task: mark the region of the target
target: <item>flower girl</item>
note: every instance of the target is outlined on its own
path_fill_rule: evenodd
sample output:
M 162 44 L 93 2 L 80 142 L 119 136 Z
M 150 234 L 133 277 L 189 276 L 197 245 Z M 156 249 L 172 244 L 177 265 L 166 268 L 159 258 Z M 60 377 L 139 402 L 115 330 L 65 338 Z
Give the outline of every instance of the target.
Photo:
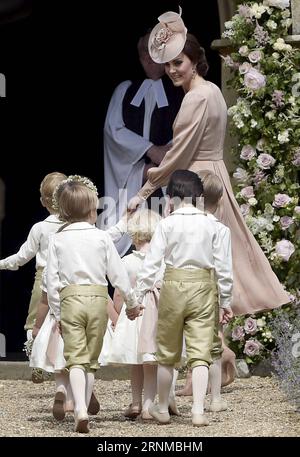
M 141 419 L 152 419 L 148 412 L 148 408 L 154 400 L 157 388 L 157 367 L 155 354 L 156 348 L 157 307 L 158 305 L 160 281 L 163 275 L 164 266 L 162 266 L 156 280 L 154 288 L 146 294 L 143 303 L 143 314 L 133 321 L 129 320 L 126 315 L 124 306 L 116 289 L 113 298 L 115 310 L 119 315 L 116 323 L 109 321 L 104 339 L 103 347 L 99 359 L 100 365 L 131 365 L 131 378 L 132 402 L 123 414 L 128 418 L 134 419 L 141 414 Z M 133 288 L 135 284 L 136 276 L 141 268 L 153 234 L 157 225 L 161 218 L 157 213 L 147 209 L 143 209 L 136 212 L 128 221 L 127 231 L 132 238 L 136 250 L 122 259 L 129 276 Z M 175 402 L 170 401 L 170 407 L 174 415 L 178 413 Z M 144 390 L 144 400 L 142 403 L 142 394 Z

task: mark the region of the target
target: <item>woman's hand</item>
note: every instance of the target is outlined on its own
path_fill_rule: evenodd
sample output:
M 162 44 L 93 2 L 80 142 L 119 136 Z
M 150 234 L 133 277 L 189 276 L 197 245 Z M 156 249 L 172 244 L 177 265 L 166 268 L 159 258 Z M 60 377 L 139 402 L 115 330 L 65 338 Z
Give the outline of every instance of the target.
M 127 209 L 130 214 L 136 211 L 139 205 L 140 206 L 143 202 L 144 200 L 140 197 L 137 195 L 130 199 L 130 200 L 128 204 Z

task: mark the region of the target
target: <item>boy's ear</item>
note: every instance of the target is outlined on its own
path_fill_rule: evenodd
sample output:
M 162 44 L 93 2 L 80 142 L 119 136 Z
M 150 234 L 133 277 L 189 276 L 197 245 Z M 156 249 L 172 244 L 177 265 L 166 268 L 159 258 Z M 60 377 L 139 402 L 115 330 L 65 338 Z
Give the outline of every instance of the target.
M 163 214 L 165 218 L 166 217 L 169 216 L 174 210 L 174 201 L 172 197 L 171 199 L 169 195 L 166 195 L 165 199 L 166 203 L 165 205 Z
M 43 202 L 43 197 L 40 197 L 40 201 L 43 207 L 46 207 L 46 205 L 44 201 Z

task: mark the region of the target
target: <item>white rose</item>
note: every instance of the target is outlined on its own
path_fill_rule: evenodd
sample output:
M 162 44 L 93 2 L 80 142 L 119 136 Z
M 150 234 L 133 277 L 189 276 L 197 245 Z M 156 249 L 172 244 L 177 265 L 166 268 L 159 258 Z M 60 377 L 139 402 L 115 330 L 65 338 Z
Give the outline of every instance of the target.
M 267 27 L 271 30 L 276 30 L 277 26 L 276 22 L 272 20 L 268 20 L 266 24 Z
M 257 326 L 261 328 L 265 326 L 266 324 L 264 319 L 260 318 L 258 319 L 257 320 Z
M 239 49 L 239 54 L 244 57 L 248 55 L 248 52 L 249 50 L 247 46 L 241 46 Z
M 289 142 L 289 131 L 287 130 L 282 131 L 280 134 L 278 134 L 277 138 L 280 144 L 283 144 Z
M 253 197 L 251 197 L 250 199 L 249 197 L 248 204 L 251 206 L 255 206 L 257 203 L 257 199 Z
M 266 116 L 269 120 L 273 120 L 275 117 L 275 113 L 277 113 L 273 110 L 270 111 L 269 110 L 266 114 Z
M 290 2 L 290 0 L 264 0 L 263 3 L 265 6 L 278 8 L 283 10 L 284 9 L 289 8 Z
M 246 62 L 243 63 L 243 64 L 239 66 L 239 70 L 240 74 L 246 74 L 252 67 L 250 63 Z

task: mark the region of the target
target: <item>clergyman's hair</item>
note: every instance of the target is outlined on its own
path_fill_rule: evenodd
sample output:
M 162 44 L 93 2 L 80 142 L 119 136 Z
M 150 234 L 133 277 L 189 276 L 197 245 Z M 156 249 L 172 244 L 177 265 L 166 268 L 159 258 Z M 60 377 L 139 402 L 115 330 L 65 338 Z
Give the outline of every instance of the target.
M 59 216 L 60 220 L 71 223 L 74 222 L 86 221 L 90 215 L 91 211 L 96 209 L 98 204 L 98 198 L 96 193 L 81 182 L 67 181 L 60 186 L 57 191 L 57 198 L 59 210 Z
M 195 206 L 197 206 L 197 199 L 202 196 L 203 190 L 203 186 L 201 180 L 197 174 L 191 171 L 187 170 L 176 170 L 171 176 L 166 192 L 169 197 L 173 199 L 177 197 L 181 200 L 191 200 L 191 203 Z
M 53 202 L 53 194 L 58 185 L 63 181 L 67 179 L 67 176 L 62 173 L 58 172 L 53 172 L 48 174 L 47 174 L 42 181 L 40 185 L 41 203 L 50 211 L 54 211 Z

